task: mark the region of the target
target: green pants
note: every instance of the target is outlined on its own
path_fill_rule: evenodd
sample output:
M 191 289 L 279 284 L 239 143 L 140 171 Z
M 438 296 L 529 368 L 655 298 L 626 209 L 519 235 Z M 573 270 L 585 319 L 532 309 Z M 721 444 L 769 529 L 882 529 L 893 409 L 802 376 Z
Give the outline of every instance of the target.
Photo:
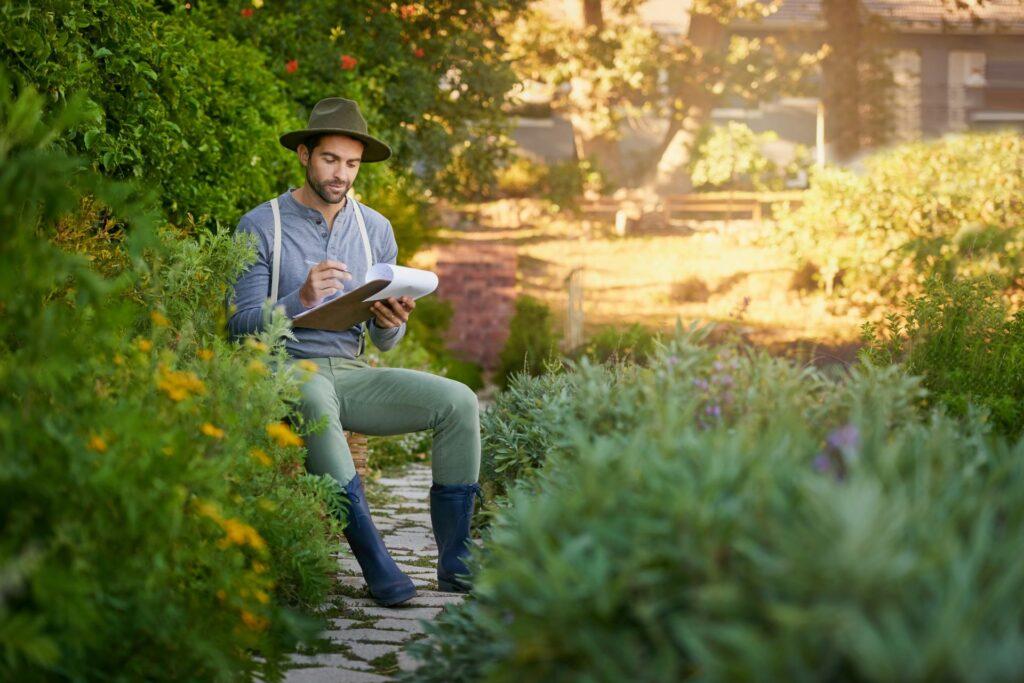
M 310 358 L 320 369 L 306 380 L 301 389 L 300 410 L 306 420 L 315 421 L 326 415 L 327 427 L 305 437 L 308 453 L 305 469 L 314 475 L 329 474 L 344 487 L 357 474 L 342 429 L 375 436 L 395 435 L 429 429 L 433 430 L 431 458 L 433 481 L 440 484 L 476 483 L 479 475 L 481 450 L 478 404 L 475 393 L 461 382 L 424 372 L 406 369 L 374 367 L 359 359 L 331 358 Z M 299 369 L 300 377 L 307 371 Z

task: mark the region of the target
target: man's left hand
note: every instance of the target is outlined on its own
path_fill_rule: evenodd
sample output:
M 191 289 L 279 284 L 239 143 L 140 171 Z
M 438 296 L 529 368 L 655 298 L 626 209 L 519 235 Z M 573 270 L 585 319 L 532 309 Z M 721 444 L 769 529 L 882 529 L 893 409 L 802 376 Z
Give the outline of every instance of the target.
M 415 307 L 415 300 L 408 296 L 393 297 L 383 300 L 375 301 L 369 309 L 374 316 L 375 324 L 378 328 L 395 328 L 406 322 L 410 314 Z

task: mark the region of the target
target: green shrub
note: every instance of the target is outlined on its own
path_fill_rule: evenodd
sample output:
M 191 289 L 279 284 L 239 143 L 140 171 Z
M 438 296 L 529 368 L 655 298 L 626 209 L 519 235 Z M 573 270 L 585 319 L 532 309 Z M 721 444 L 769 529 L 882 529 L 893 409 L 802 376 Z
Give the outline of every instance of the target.
M 475 577 L 473 598 L 443 613 L 413 650 L 425 660 L 416 681 L 516 681 L 821 680 L 836 681 L 1015 680 L 1024 673 L 1024 609 L 1014 597 L 1024 589 L 1024 560 L 1018 541 L 1024 518 L 1024 447 L 990 437 L 976 414 L 960 421 L 936 412 L 919 417 L 920 382 L 893 367 L 864 366 L 837 380 L 757 353 L 718 359 L 690 333 L 669 343 L 653 364 L 610 391 L 622 407 L 632 405 L 632 427 L 594 431 L 589 412 L 557 419 L 551 438 L 561 443 L 527 486 L 515 484 L 472 561 Z M 546 378 L 521 381 L 548 385 L 564 412 L 593 406 L 575 393 L 596 391 L 608 378 L 592 368 L 568 390 Z M 717 374 L 719 389 L 694 382 L 708 378 Z M 725 406 L 721 384 L 734 394 Z
M 802 206 L 793 212 L 780 211 L 776 235 L 800 261 L 817 263 L 821 285 L 828 288 L 841 271 L 843 295 L 867 308 L 893 304 L 907 296 L 919 294 L 925 280 L 932 276 L 947 278 L 992 276 L 1009 286 L 1024 263 L 1024 136 L 1010 132 L 985 134 L 975 133 L 904 145 L 869 157 L 864 175 L 831 168 L 815 174 Z
M 655 351 L 657 335 L 642 325 L 635 323 L 623 328 L 613 326 L 603 327 L 594 334 L 581 346 L 569 354 L 573 359 L 585 356 L 599 363 L 614 360 L 637 362 L 644 362 L 648 356 Z
M 515 302 L 515 311 L 509 324 L 510 332 L 499 358 L 499 365 L 495 374 L 495 382 L 502 387 L 506 387 L 513 373 L 522 372 L 533 375 L 544 373 L 547 363 L 558 356 L 557 346 L 559 338 L 553 328 L 552 314 L 549 308 L 539 300 L 527 295 L 518 296 Z
M 220 230 L 195 243 L 159 228 L 148 197 L 89 172 L 85 163 L 53 150 L 49 143 L 86 116 L 80 97 L 44 125 L 43 98 L 30 88 L 12 99 L 10 84 L 0 75 L 0 223 L 0 260 L 18 267 L 0 269 L 0 434 L 4 457 L 0 463 L 0 569 L 5 577 L 0 604 L 0 678 L 7 680 L 234 680 L 258 673 L 277 680 L 285 651 L 322 625 L 309 614 L 325 597 L 336 565 L 331 556 L 339 491 L 326 480 L 302 473 L 301 441 L 281 423 L 298 393 L 299 378 L 281 361 L 286 322 L 278 316 L 266 335 L 241 347 L 223 341 L 216 322 L 227 283 L 256 256 Z M 80 225 L 89 218 L 66 218 L 88 204 L 85 192 L 96 198 L 97 215 L 118 223 L 109 277 L 94 268 L 88 254 L 61 250 L 49 241 L 58 225 Z
M 142 180 L 156 191 L 169 220 L 181 224 L 188 212 L 201 221 L 209 219 L 233 226 L 244 212 L 277 193 L 294 173 L 293 159 L 276 139 L 283 131 L 301 123 L 288 106 L 278 79 L 265 67 L 262 53 L 189 20 L 184 9 L 165 14 L 150 0 L 80 3 L 57 0 L 43 10 L 29 0 L 15 0 L 0 7 L 0 61 L 54 102 L 78 92 L 88 96 L 89 114 L 60 137 L 64 149 L 89 159 L 95 168 L 109 177 Z
M 784 190 L 787 173 L 794 173 L 796 169 L 781 168 L 764 154 L 763 146 L 778 140 L 778 135 L 773 131 L 756 133 L 744 124 L 730 121 L 727 125 L 710 127 L 701 132 L 697 145 L 697 152 L 690 166 L 692 184 L 699 190 Z
M 993 424 L 999 431 L 1016 436 L 1024 430 L 1024 310 L 1010 317 L 997 287 L 991 281 L 945 281 L 934 279 L 927 282 L 923 296 L 910 298 L 905 305 L 906 313 L 891 313 L 884 329 L 873 323 L 864 324 L 862 339 L 866 345 L 862 353 L 871 362 L 882 364 L 902 362 L 910 373 L 922 376 L 932 402 L 944 404 L 955 415 L 966 415 L 972 404 L 986 408 Z

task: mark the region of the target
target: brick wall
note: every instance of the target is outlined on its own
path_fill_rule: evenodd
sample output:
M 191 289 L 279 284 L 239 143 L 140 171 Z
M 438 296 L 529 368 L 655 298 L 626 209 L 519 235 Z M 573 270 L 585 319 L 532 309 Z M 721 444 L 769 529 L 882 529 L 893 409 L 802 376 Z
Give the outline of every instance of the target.
M 479 363 L 488 370 L 497 367 L 498 356 L 508 336 L 510 319 L 514 311 L 515 290 L 517 266 L 517 252 L 515 246 L 489 243 L 462 243 L 435 246 L 436 263 L 434 267 L 439 279 L 437 296 L 452 303 L 453 315 L 446 340 L 449 348 L 463 358 Z

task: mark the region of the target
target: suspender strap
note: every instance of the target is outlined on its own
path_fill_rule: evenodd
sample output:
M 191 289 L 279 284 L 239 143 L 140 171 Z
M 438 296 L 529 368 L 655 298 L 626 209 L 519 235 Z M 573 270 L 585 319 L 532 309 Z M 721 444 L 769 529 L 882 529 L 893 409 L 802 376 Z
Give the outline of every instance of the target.
M 281 234 L 282 230 L 279 203 L 277 196 L 270 201 L 274 220 L 274 241 L 270 299 L 273 305 L 277 303 L 280 272 L 281 252 Z M 352 203 L 367 263 L 367 273 L 373 264 L 372 251 L 366 228 L 364 216 L 358 202 L 349 193 L 348 198 Z M 365 336 L 368 331 L 367 323 L 362 323 L 360 333 L 360 347 L 357 355 L 361 355 L 365 349 Z
M 372 251 L 368 237 L 363 214 L 359 204 L 349 192 L 347 200 L 352 202 L 358 227 L 363 245 L 366 258 L 367 268 L 367 275 L 373 263 Z M 361 323 L 359 351 L 357 355 L 361 356 L 365 349 L 365 342 L 368 331 L 368 322 Z
M 279 280 L 281 256 L 281 222 L 279 204 L 276 196 L 271 202 L 274 221 L 274 241 L 273 252 L 272 279 L 270 299 L 272 305 L 276 304 L 278 297 Z

